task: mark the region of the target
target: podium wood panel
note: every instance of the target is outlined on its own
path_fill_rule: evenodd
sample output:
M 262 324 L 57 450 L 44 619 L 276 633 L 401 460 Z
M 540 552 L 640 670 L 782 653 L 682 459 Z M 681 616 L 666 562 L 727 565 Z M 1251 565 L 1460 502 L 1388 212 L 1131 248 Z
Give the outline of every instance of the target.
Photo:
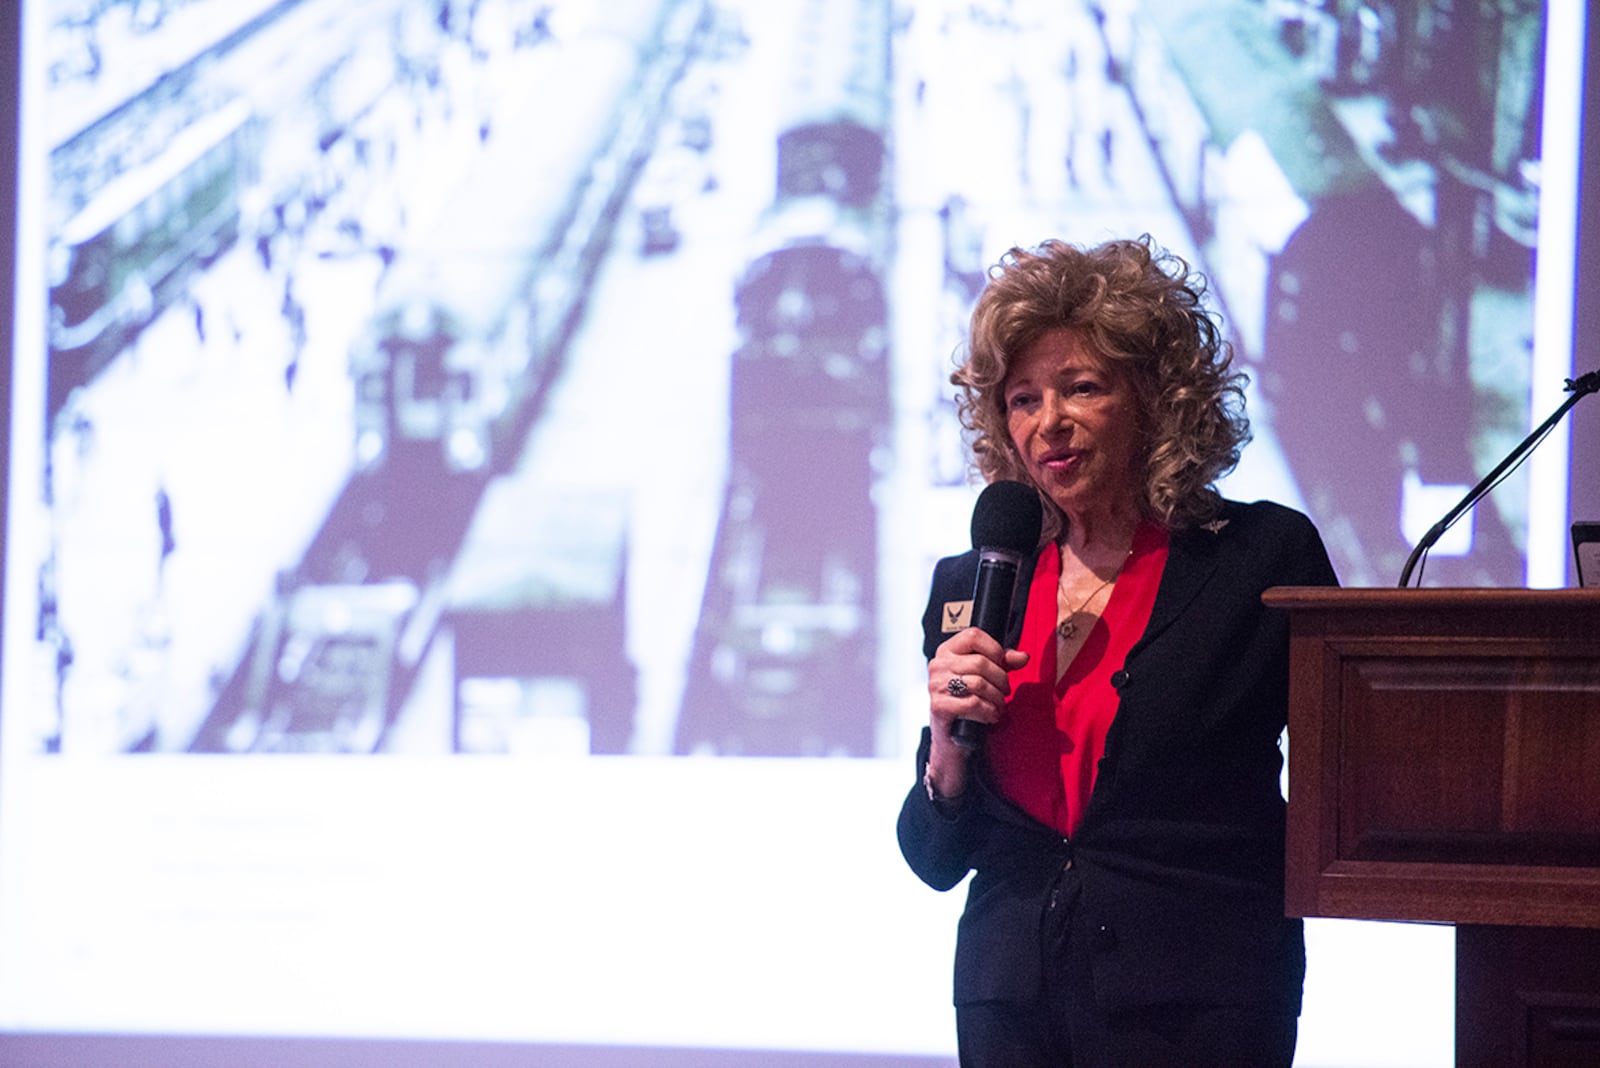
M 1600 590 L 1342 589 L 1284 587 L 1266 592 L 1265 604 L 1290 611 L 1291 647 L 1287 908 L 1294 915 L 1494 925 L 1600 928 Z

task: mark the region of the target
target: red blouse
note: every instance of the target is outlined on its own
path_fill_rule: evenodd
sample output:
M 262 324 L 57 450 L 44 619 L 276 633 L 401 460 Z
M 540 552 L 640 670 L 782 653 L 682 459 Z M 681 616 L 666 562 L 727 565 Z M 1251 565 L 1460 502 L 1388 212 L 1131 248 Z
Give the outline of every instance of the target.
M 1093 789 L 1096 771 L 1120 699 L 1110 680 L 1147 627 L 1167 557 L 1167 531 L 1147 521 L 1136 529 L 1131 552 L 1102 612 L 1065 674 L 1056 682 L 1057 589 L 1061 558 L 1053 545 L 1043 549 L 1032 578 L 1019 646 L 1031 656 L 1027 666 L 1010 674 L 1012 694 L 1003 717 L 987 738 L 988 757 L 1000 792 L 1037 819 L 1068 836 L 1076 831 Z

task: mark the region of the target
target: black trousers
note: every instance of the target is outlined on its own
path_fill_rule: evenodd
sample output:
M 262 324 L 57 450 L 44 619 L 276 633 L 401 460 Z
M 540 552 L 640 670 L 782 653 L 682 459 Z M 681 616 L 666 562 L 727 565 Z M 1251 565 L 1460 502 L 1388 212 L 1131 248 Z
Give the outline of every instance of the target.
M 1045 956 L 1045 988 L 1035 1003 L 984 1002 L 956 1006 L 959 1055 L 962 1068 L 1291 1068 L 1297 1040 L 1298 1018 L 1291 1014 L 1232 1006 L 1169 1005 L 1113 1014 L 1102 1013 L 1094 998 L 1089 937 L 1077 914 L 1078 880 L 1069 868 L 1061 878 L 1056 907 L 1045 917 L 1040 948 Z

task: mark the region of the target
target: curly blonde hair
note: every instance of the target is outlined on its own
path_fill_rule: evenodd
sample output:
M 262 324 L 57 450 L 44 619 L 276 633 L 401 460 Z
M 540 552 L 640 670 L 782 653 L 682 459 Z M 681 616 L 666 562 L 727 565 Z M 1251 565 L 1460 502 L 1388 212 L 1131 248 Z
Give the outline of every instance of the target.
M 1012 361 L 1044 333 L 1063 328 L 1075 331 L 1131 388 L 1135 396 L 1144 480 L 1141 510 L 1171 530 L 1196 526 L 1216 516 L 1222 501 L 1213 483 L 1234 468 L 1251 434 L 1243 404 L 1248 375 L 1233 369 L 1233 349 L 1204 303 L 1208 282 L 1182 258 L 1158 247 L 1148 235 L 1085 247 L 1050 239 L 1031 249 L 1012 248 L 988 271 L 989 279 L 974 308 L 964 359 L 951 376 L 961 422 L 967 431 L 973 467 L 986 482 L 1009 478 L 1033 484 L 1010 439 L 1002 388 Z M 1065 516 L 1044 493 L 1046 538 L 1054 539 L 1064 530 Z

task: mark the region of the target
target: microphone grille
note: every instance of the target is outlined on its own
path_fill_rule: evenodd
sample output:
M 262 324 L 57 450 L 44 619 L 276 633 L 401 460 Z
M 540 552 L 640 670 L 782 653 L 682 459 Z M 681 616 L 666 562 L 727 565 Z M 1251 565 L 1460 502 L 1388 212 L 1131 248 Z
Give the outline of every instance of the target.
M 972 546 L 979 549 L 997 549 L 1022 554 L 1029 553 L 1037 547 L 1042 528 L 1043 510 L 1038 493 L 1033 487 L 1019 481 L 1001 480 L 986 485 L 975 505 L 971 524 Z

